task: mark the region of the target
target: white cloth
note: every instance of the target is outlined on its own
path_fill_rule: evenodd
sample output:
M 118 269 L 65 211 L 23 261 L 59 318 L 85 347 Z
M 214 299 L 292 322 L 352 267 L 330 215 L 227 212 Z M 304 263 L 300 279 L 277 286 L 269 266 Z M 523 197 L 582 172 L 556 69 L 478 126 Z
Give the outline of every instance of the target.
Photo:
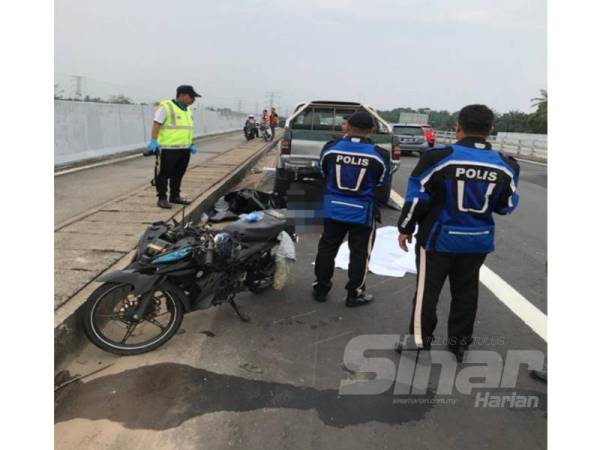
M 408 244 L 409 252 L 405 252 L 398 246 L 398 238 L 399 232 L 397 228 L 392 226 L 387 226 L 376 229 L 375 243 L 371 255 L 369 263 L 369 270 L 373 273 L 379 275 L 398 277 L 403 277 L 407 272 L 412 273 L 416 273 L 415 251 L 415 238 L 413 237 L 412 243 Z M 336 267 L 347 270 L 349 262 L 349 250 L 348 243 L 346 240 L 339 249 L 335 262 Z
M 276 259 L 287 259 L 295 261 L 296 260 L 295 249 L 295 245 L 290 235 L 287 232 L 283 231 L 279 233 L 278 238 L 279 244 L 273 248 L 275 253 Z

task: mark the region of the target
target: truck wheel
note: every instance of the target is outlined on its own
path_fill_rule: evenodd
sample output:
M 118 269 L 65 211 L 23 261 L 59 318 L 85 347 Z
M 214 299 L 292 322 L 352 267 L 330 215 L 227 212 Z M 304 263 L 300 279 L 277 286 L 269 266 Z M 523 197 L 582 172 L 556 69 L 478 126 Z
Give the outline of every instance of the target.
M 282 196 L 286 195 L 290 185 L 291 180 L 287 172 L 283 169 L 277 168 L 276 171 L 274 189 L 272 190 Z

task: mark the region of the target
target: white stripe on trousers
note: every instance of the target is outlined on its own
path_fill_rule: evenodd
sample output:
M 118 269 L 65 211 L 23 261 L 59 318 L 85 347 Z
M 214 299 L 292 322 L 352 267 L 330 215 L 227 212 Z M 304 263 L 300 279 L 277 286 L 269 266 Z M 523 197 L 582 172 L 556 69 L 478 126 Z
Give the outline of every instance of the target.
M 424 296 L 425 280 L 426 272 L 425 274 L 426 262 L 426 252 L 423 247 L 419 247 L 419 263 L 418 280 L 416 297 L 413 328 L 415 339 L 415 343 L 418 348 L 423 348 L 423 339 L 421 325 L 422 305 Z
M 374 239 L 376 227 L 374 223 L 372 229 L 369 239 L 368 248 L 366 260 L 365 269 L 363 279 L 360 286 L 357 289 L 357 294 L 361 294 L 364 290 L 365 285 L 368 272 L 368 267 Z

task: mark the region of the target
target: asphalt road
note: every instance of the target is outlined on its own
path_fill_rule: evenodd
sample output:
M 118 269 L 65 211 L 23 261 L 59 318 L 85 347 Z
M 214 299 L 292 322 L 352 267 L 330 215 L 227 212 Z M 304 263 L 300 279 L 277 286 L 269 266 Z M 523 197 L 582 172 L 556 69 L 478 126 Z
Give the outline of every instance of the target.
M 62 223 L 70 218 L 107 202 L 149 183 L 153 176 L 155 157 L 140 157 L 115 163 L 55 176 L 54 183 L 55 225 Z M 198 164 L 203 160 L 230 149 L 245 141 L 243 134 L 239 133 L 203 138 L 197 141 L 199 152 L 191 158 L 190 165 Z
M 524 366 L 520 370 L 516 386 L 503 389 L 493 385 L 465 394 L 454 388 L 450 396 L 436 393 L 438 373 L 433 368 L 432 377 L 422 394 L 403 395 L 390 390 L 378 395 L 339 396 L 340 380 L 370 379 L 368 374 L 343 364 L 344 349 L 352 338 L 365 335 L 399 335 L 408 329 L 415 275 L 396 278 L 369 275 L 368 290 L 377 297 L 372 305 L 351 310 L 344 306 L 346 271 L 336 270 L 331 298 L 324 304 L 313 302 L 310 293 L 319 227 L 303 227 L 292 274 L 283 292 L 270 291 L 259 296 L 248 293 L 239 294 L 239 303 L 252 320 L 242 324 L 227 306 L 186 316 L 180 334 L 154 353 L 119 359 L 89 346 L 68 369 L 71 375 L 86 373 L 112 361 L 111 368 L 71 384 L 57 393 L 55 415 L 55 443 L 57 449 L 85 448 L 94 449 L 316 449 L 546 449 L 546 385 L 530 379 Z M 523 163 L 520 187 L 522 205 L 515 214 L 498 219 L 497 251 L 485 263 L 537 307 L 546 311 L 546 167 Z M 531 350 L 546 353 L 546 343 L 482 285 L 475 335 L 481 339 L 471 349 L 494 352 L 504 360 L 509 350 Z M 533 408 L 475 406 L 478 391 L 499 395 L 514 394 L 538 398 L 538 406 Z M 321 183 L 294 184 L 291 189 L 300 194 L 295 207 L 308 210 L 319 202 Z M 394 179 L 394 190 L 403 195 L 408 174 L 417 160 L 406 156 Z M 443 336 L 450 298 L 447 286 L 440 299 L 438 332 Z M 480 363 L 459 365 L 460 375 L 481 382 Z M 368 353 L 398 363 L 400 357 L 389 349 Z M 384 225 L 395 225 L 399 213 L 390 209 L 384 212 Z M 273 172 L 266 172 L 261 184 L 266 191 L 273 185 Z

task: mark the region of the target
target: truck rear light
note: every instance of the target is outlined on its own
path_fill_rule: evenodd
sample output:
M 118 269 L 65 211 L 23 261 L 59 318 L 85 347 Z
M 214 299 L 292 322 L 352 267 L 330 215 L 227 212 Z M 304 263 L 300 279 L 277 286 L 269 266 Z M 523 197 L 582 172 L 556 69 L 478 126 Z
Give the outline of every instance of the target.
M 392 160 L 397 161 L 400 159 L 401 153 L 400 145 L 399 144 L 395 144 L 392 149 Z
M 281 141 L 280 154 L 285 155 L 289 155 L 290 153 L 291 148 L 291 144 L 289 140 L 285 139 Z

